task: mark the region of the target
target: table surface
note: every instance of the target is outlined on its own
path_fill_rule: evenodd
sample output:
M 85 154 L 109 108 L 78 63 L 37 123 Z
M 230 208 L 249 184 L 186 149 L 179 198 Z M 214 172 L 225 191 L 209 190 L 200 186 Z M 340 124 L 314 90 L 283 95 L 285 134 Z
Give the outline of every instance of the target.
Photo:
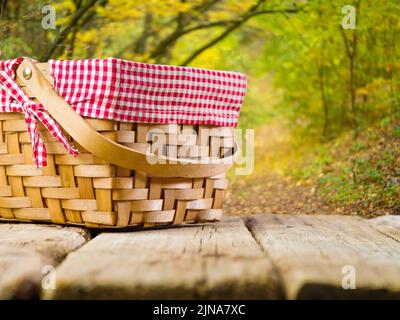
M 264 214 L 259 215 L 227 218 L 216 224 L 190 225 L 165 229 L 153 229 L 142 231 L 117 231 L 96 233 L 83 228 L 40 224 L 0 223 L 0 299 L 26 298 L 33 299 L 249 299 L 391 298 L 400 298 L 400 216 L 386 216 L 368 220 L 353 216 L 321 215 L 281 215 Z

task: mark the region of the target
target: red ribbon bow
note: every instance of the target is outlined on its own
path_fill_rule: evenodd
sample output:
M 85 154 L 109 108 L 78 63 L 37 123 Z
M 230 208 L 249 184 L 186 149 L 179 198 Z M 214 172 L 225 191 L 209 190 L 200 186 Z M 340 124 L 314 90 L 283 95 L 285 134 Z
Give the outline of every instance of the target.
M 78 151 L 70 145 L 67 139 L 59 126 L 51 116 L 45 112 L 44 106 L 29 99 L 29 98 L 19 86 L 14 79 L 14 70 L 23 60 L 23 58 L 19 58 L 7 64 L 3 64 L 3 68 L 0 71 L 0 83 L 7 93 L 13 100 L 7 108 L 6 112 L 24 112 L 26 121 L 32 145 L 33 155 L 33 162 L 39 167 L 47 166 L 47 154 L 45 145 L 37 129 L 37 118 L 65 148 L 71 155 L 76 156 L 78 155 Z

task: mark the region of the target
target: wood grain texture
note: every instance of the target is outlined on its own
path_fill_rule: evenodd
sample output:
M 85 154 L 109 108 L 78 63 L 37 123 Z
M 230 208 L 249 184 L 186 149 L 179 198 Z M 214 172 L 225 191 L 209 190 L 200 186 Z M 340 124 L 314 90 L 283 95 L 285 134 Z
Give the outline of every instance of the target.
M 0 226 L 0 299 L 28 299 L 39 298 L 41 283 L 43 276 L 42 271 L 44 266 L 49 265 L 56 267 L 64 258 L 69 252 L 75 250 L 83 245 L 87 241 L 89 237 L 88 233 L 79 228 L 42 225 L 22 224 L 10 224 L 2 223 Z
M 270 261 L 254 240 L 241 219 L 229 219 L 216 225 L 190 226 L 168 229 L 118 233 L 102 233 L 76 252 L 70 254 L 57 270 L 57 290 L 44 293 L 44 299 L 101 299 L 105 298 L 120 299 L 144 299 L 225 298 L 246 298 L 250 299 L 283 298 L 282 293 L 277 276 Z
M 29 298 L 41 296 L 45 299 L 186 299 L 192 298 L 209 299 L 267 299 L 286 298 L 290 299 L 359 298 L 400 298 L 400 216 L 387 216 L 369 220 L 349 216 L 269 215 L 259 215 L 240 218 L 228 218 L 217 224 L 189 225 L 182 227 L 130 232 L 109 232 L 101 233 L 89 242 L 87 233 L 78 228 L 23 224 L 0 224 L 0 298 Z M 58 266 L 56 270 L 57 282 L 56 290 L 39 291 L 43 266 L 48 264 Z M 342 289 L 342 281 L 348 271 L 345 266 L 354 267 L 356 289 Z M 101 212 L 105 223 L 113 224 L 118 217 L 111 212 Z M 147 214 L 137 214 L 139 220 L 152 219 L 151 212 Z M 93 215 L 94 223 L 99 216 Z M 84 211 L 90 216 L 92 212 Z
M 393 216 L 384 216 L 375 218 L 370 220 L 370 224 L 375 228 L 381 233 L 393 239 L 393 240 L 398 242 L 400 247 L 400 216 L 396 216 L 392 215 Z
M 370 221 L 355 217 L 335 216 L 317 216 L 303 215 L 299 216 L 281 215 L 259 215 L 246 218 L 248 228 L 272 260 L 280 275 L 284 284 L 287 298 L 292 299 L 357 298 L 400 298 L 400 245 L 393 234 L 399 231 L 392 223 L 383 227 L 379 221 Z M 347 273 L 342 273 L 344 266 L 354 266 L 356 278 L 356 289 L 342 289 L 342 282 Z

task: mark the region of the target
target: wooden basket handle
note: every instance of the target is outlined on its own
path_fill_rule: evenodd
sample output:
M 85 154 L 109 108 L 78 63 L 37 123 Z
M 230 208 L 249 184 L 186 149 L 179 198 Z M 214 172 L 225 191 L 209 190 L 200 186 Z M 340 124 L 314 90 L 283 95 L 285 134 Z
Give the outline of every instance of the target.
M 56 121 L 67 131 L 69 135 L 83 147 L 97 157 L 117 166 L 145 172 L 151 175 L 163 177 L 189 177 L 194 178 L 215 176 L 224 173 L 232 166 L 235 155 L 205 164 L 183 159 L 171 159 L 165 157 L 160 158 L 155 155 L 148 155 L 139 151 L 126 147 L 115 142 L 104 136 L 98 132 L 87 122 L 62 98 L 58 94 L 50 83 L 36 66 L 29 58 L 25 58 L 17 70 L 17 77 L 19 82 L 26 86 L 29 92 L 34 94 L 36 98 Z M 30 79 L 24 78 L 22 71 L 29 67 L 32 71 L 32 75 Z M 158 159 L 163 159 L 166 163 L 161 165 Z M 149 163 L 148 159 L 152 157 L 151 162 L 156 164 Z M 169 163 L 172 160 L 176 163 Z M 237 145 L 234 149 L 238 150 Z

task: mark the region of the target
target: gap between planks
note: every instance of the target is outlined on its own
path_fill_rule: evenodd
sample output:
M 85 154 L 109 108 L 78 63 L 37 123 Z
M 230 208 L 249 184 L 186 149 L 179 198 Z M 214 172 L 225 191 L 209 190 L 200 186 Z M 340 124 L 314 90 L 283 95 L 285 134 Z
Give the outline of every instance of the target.
M 264 248 L 280 274 L 288 299 L 361 298 L 400 298 L 400 217 L 385 217 L 367 220 L 356 217 L 327 215 L 322 216 L 310 215 L 258 215 L 247 217 L 247 225 L 258 243 Z M 355 285 L 355 289 L 344 289 L 342 285 L 347 286 L 349 282 Z
M 39 298 L 42 281 L 46 272 L 56 267 L 65 257 L 68 253 L 80 247 L 91 237 L 86 231 L 80 228 L 55 226 L 40 224 L 29 224 L 19 223 L 15 224 L 5 223 L 0 223 L 0 299 L 35 299 Z
M 238 218 L 227 218 L 222 223 L 168 229 L 140 231 L 123 235 L 113 253 L 108 247 L 116 233 L 101 234 L 75 253 L 71 254 L 60 268 L 61 277 L 59 290 L 43 296 L 50 298 L 163 298 L 253 298 L 257 299 L 276 298 L 302 299 L 345 298 L 398 298 L 400 291 L 400 247 L 398 243 L 400 236 L 399 217 L 385 217 L 368 220 L 350 216 L 274 215 L 257 215 Z M 342 286 L 344 266 L 353 266 L 356 271 L 356 290 L 345 290 Z M 241 233 L 246 239 L 246 246 L 235 252 L 234 236 Z M 184 247 L 176 247 L 177 238 L 184 242 L 200 233 L 200 238 Z M 231 244 L 218 253 L 219 241 Z M 244 249 L 256 253 L 257 259 L 243 254 Z M 163 234 L 158 244 L 149 236 Z M 222 235 L 213 240 L 213 234 Z M 114 274 L 118 269 L 123 276 Z M 254 261 L 257 271 L 251 268 Z M 118 254 L 124 259 L 118 262 Z
M 102 233 L 80 249 L 70 254 L 57 270 L 57 290 L 43 292 L 43 298 L 48 299 L 191 299 L 273 299 L 284 298 L 282 287 L 270 260 L 261 249 L 247 229 L 242 219 L 228 218 L 219 223 L 132 232 Z
M 231 298 L 270 299 L 286 298 L 292 299 L 345 298 L 400 298 L 400 217 L 388 216 L 367 220 L 349 216 L 275 215 L 266 214 L 237 218 L 226 218 L 221 223 L 129 232 L 101 233 L 85 244 L 85 236 L 75 245 L 68 244 L 66 250 L 43 237 L 36 238 L 31 236 L 28 243 L 22 238 L 4 241 L 4 233 L 2 244 L 9 257 L 3 266 L 16 280 L 8 297 L 26 296 L 39 288 L 41 274 L 30 270 L 46 263 L 57 263 L 67 256 L 56 269 L 57 289 L 43 291 L 42 296 L 47 299 L 98 298 L 152 299 L 181 298 L 227 299 Z M 342 268 L 346 265 L 355 266 L 357 289 L 345 291 L 342 286 Z M 63 231 L 76 229 L 39 225 L 9 224 L 15 228 L 43 228 L 42 234 L 59 229 L 56 243 L 64 238 Z M 29 245 L 34 239 L 38 245 Z M 22 267 L 13 269 L 13 264 Z

